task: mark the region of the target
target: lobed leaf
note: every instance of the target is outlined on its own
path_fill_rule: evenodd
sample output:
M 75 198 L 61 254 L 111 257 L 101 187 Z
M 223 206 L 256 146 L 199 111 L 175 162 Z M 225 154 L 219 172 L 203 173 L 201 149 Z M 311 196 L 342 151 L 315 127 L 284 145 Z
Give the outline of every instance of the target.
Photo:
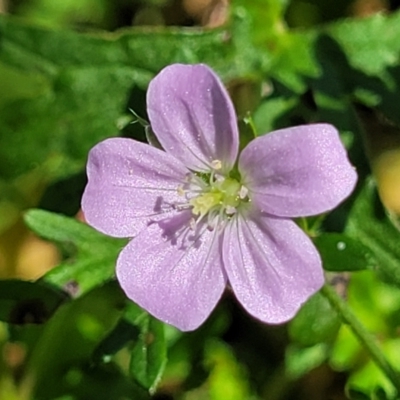
M 68 260 L 49 271 L 43 278 L 43 280 L 69 292 L 74 296 L 79 296 L 113 278 L 115 267 L 116 259 L 127 240 L 111 238 L 102 234 L 85 224 L 74 219 L 46 211 L 31 209 L 25 215 L 25 220 L 28 226 L 40 236 L 46 239 L 72 247 L 73 253 Z

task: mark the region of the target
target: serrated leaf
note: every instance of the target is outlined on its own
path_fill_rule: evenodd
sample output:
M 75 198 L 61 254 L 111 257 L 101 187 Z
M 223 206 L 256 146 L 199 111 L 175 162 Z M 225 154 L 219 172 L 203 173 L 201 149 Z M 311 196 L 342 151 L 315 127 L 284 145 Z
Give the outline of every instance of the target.
M 391 222 L 387 216 L 379 199 L 376 189 L 375 183 L 370 179 L 366 183 L 363 189 L 358 196 L 349 215 L 346 230 L 347 234 L 365 245 L 372 251 L 377 262 L 377 268 L 393 284 L 400 285 L 400 232 Z
M 374 267 L 377 264 L 370 249 L 359 241 L 345 234 L 333 233 L 325 233 L 313 239 L 313 241 L 321 256 L 323 263 L 324 270 L 341 272 L 344 271 L 356 271 Z
M 46 239 L 72 247 L 73 253 L 70 259 L 49 271 L 43 278 L 45 281 L 70 292 L 74 296 L 79 296 L 111 279 L 114 275 L 116 258 L 127 240 L 111 238 L 96 231 L 87 225 L 72 218 L 42 210 L 32 209 L 25 214 L 25 223 L 40 236 Z

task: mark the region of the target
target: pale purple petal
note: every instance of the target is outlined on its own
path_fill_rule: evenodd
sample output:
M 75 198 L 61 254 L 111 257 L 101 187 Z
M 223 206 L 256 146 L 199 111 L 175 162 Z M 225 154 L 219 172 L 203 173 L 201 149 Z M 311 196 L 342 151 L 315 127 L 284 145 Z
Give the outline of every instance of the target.
M 223 168 L 221 172 L 228 172 L 235 163 L 238 150 L 238 131 L 235 111 L 227 92 L 219 79 L 211 69 L 205 65 L 190 65 L 174 64 L 163 69 L 150 83 L 147 94 L 147 109 L 152 128 L 164 149 L 178 158 L 189 168 L 198 171 L 209 171 L 214 160 L 221 160 Z
M 163 221 L 150 226 L 129 243 L 121 253 L 117 262 L 117 279 L 128 297 L 158 319 L 175 326 L 183 331 L 195 330 L 208 317 L 220 298 L 226 285 L 226 279 L 222 268 L 221 235 L 217 230 L 211 231 L 204 227 L 204 232 L 198 236 L 189 227 L 189 222 L 192 217 L 190 211 L 180 213 L 168 221 Z
M 165 213 L 177 211 L 172 208 L 172 203 L 183 202 L 178 193 L 178 188 L 183 182 L 188 171 L 177 159 L 166 153 L 150 146 L 130 139 L 115 138 L 106 140 L 98 144 L 90 151 L 87 167 L 88 182 L 82 200 L 82 207 L 85 218 L 90 225 L 107 234 L 119 237 L 133 237 L 151 221 L 166 217 Z
M 292 318 L 303 303 L 323 285 L 324 278 L 319 254 L 305 233 L 293 222 L 289 220 L 258 214 L 246 219 L 240 215 L 228 224 L 224 237 L 223 256 L 228 279 L 238 300 L 249 313 L 264 322 L 275 324 L 284 322 Z
M 239 158 L 239 168 L 244 184 L 249 190 L 251 200 L 261 210 L 274 215 L 285 217 L 293 217 L 313 215 L 328 211 L 334 208 L 350 194 L 354 188 L 357 178 L 355 170 L 348 161 L 346 151 L 340 140 L 339 134 L 333 126 L 326 124 L 313 124 L 279 130 L 255 139 L 244 149 Z

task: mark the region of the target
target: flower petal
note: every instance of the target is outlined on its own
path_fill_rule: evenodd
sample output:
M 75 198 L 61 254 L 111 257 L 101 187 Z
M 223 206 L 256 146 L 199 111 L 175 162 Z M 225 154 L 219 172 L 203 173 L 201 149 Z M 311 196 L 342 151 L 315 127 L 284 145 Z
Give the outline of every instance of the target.
M 165 217 L 165 213 L 176 212 L 171 205 L 183 201 L 178 192 L 178 187 L 183 183 L 188 170 L 176 159 L 165 152 L 145 144 L 130 139 L 114 138 L 103 141 L 90 150 L 87 168 L 88 182 L 82 198 L 82 208 L 86 219 L 90 225 L 107 234 L 119 237 L 133 237 L 150 222 Z
M 239 167 L 243 180 L 244 185 L 248 188 L 251 198 L 255 205 L 265 212 L 282 217 L 293 217 L 313 215 L 325 212 L 335 207 L 351 193 L 357 180 L 357 175 L 354 168 L 349 163 L 345 149 L 341 142 L 337 131 L 333 126 L 326 124 L 314 124 L 279 130 L 253 140 L 241 153 L 239 161 Z
M 210 232 L 205 226 L 203 233 L 199 235 L 189 228 L 189 222 L 192 217 L 191 212 L 182 212 L 170 219 L 151 225 L 128 244 L 119 256 L 117 263 L 117 277 L 121 286 L 129 298 L 156 317 L 165 322 L 171 324 L 184 331 L 196 329 L 209 315 L 217 303 L 222 294 L 226 284 L 226 279 L 222 268 L 221 237 L 217 230 Z
M 150 83 L 147 94 L 147 103 L 148 113 L 152 128 L 164 149 L 180 159 L 188 168 L 198 171 L 210 171 L 212 161 L 218 160 L 222 162 L 222 172 L 228 172 L 235 163 L 238 151 L 238 131 L 235 111 L 226 90 L 219 79 L 212 70 L 205 65 L 190 65 L 174 64 L 163 69 Z
M 223 256 L 228 279 L 238 300 L 249 313 L 262 321 L 269 323 L 282 323 L 293 317 L 302 304 L 323 285 L 324 280 L 320 257 L 317 251 L 305 233 L 292 221 L 259 214 L 248 220 L 239 215 L 227 226 L 224 238 Z

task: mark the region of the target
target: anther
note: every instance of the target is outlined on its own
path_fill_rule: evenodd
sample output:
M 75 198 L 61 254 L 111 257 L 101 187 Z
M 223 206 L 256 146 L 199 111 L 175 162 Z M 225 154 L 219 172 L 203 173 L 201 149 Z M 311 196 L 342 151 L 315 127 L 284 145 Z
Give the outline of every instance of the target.
M 220 160 L 216 159 L 211 162 L 211 165 L 214 170 L 220 170 L 222 167 L 222 162 Z
M 240 189 L 238 194 L 240 199 L 242 200 L 246 198 L 248 194 L 248 189 L 246 187 L 242 185 Z
M 225 208 L 225 213 L 229 215 L 231 215 L 235 214 L 237 210 L 236 209 L 235 207 L 228 205 Z
M 185 190 L 184 192 L 183 186 L 178 186 L 177 190 L 178 194 L 178 195 L 183 197 L 185 194 Z

